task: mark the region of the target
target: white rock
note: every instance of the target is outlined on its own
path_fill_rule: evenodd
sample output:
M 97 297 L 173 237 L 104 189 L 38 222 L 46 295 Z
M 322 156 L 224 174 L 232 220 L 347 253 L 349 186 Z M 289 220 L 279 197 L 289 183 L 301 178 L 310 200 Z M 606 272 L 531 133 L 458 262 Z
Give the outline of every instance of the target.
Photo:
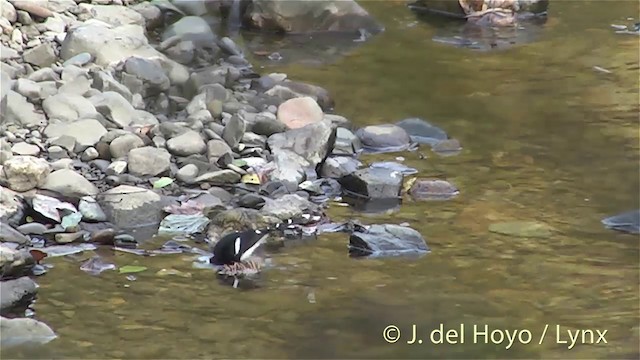
M 24 142 L 21 142 L 14 144 L 11 149 L 14 155 L 36 156 L 40 153 L 40 149 L 38 146 Z
M 179 156 L 187 156 L 191 155 L 204 153 L 207 148 L 207 146 L 199 133 L 192 130 L 190 130 L 182 134 L 167 141 L 166 145 L 168 150 L 173 154 Z
M 33 102 L 39 99 L 42 90 L 41 86 L 37 83 L 31 80 L 24 78 L 20 78 L 15 81 L 14 87 L 14 91 L 24 96 L 32 102 Z
M 7 19 L 10 22 L 16 22 L 17 18 L 17 14 L 16 10 L 12 4 L 5 0 L 0 0 L 0 17 Z
M 167 150 L 146 146 L 148 147 L 137 148 L 130 151 L 128 155 L 128 169 L 131 174 L 137 176 L 156 176 L 168 170 L 170 165 L 171 155 Z
M 136 114 L 136 110 L 120 93 L 108 91 L 98 95 L 92 96 L 89 100 L 101 114 L 119 126 L 124 127 L 131 124 Z
M 60 137 L 64 135 L 68 135 L 76 140 L 76 151 L 82 151 L 87 147 L 95 145 L 107 131 L 100 122 L 94 119 L 86 119 L 68 123 L 58 123 L 47 126 L 44 131 L 45 136 L 52 138 Z
M 324 115 L 322 110 L 316 101 L 310 97 L 299 97 L 290 99 L 282 103 L 278 108 L 277 115 L 277 119 L 292 129 L 296 128 L 300 128 L 310 124 L 318 122 L 322 120 Z
M 125 173 L 127 169 L 127 162 L 125 161 L 113 161 L 107 168 L 105 172 L 108 175 L 120 175 Z
M 6 111 L 3 116 L 8 123 L 14 123 L 26 127 L 36 127 L 45 126 L 47 122 L 45 115 L 36 111 L 34 105 L 28 102 L 26 98 L 17 92 L 11 90 L 7 92 L 6 101 Z
M 88 118 L 96 116 L 97 112 L 93 104 L 88 100 L 80 95 L 61 93 L 44 99 L 42 106 L 49 119 L 58 119 L 69 122 L 75 121 L 81 118 Z
M 92 18 L 98 20 L 102 21 L 113 26 L 117 26 L 133 24 L 134 25 L 145 26 L 145 20 L 143 16 L 134 10 L 123 6 L 111 5 L 99 5 L 81 4 L 80 6 L 81 10 L 86 11 L 91 14 Z
M 126 134 L 116 138 L 110 143 L 109 147 L 112 158 L 115 159 L 121 158 L 127 156 L 132 149 L 139 148 L 144 146 L 144 141 L 138 136 L 134 134 Z
M 42 186 L 45 182 L 50 172 L 50 167 L 46 160 L 30 156 L 15 156 L 3 163 L 3 176 L 6 180 L 9 188 L 16 191 L 23 192 Z
M 15 346 L 33 346 L 47 343 L 57 338 L 57 336 L 53 330 L 46 324 L 37 320 L 29 318 L 15 318 L 11 319 L 3 317 L 0 317 L 0 331 L 3 335 L 0 339 L 0 347 L 5 348 Z

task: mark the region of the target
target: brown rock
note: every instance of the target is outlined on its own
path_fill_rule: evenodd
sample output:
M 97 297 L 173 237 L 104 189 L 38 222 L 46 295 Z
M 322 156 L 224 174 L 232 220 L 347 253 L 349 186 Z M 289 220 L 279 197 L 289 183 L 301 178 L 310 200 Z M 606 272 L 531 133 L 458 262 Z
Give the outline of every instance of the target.
M 291 129 L 301 128 L 307 125 L 321 121 L 324 116 L 323 111 L 314 99 L 310 97 L 300 97 L 287 100 L 278 107 L 277 115 L 277 119 L 286 125 Z

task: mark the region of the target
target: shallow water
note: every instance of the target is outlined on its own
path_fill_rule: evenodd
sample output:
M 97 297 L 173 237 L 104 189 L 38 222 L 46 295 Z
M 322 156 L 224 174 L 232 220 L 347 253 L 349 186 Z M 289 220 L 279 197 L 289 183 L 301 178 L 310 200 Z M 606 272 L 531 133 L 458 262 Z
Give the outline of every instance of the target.
M 537 42 L 501 51 L 479 53 L 432 42 L 437 29 L 416 20 L 400 1 L 365 2 L 365 6 L 387 26 L 385 32 L 331 66 L 288 65 L 270 70 L 286 72 L 293 79 L 317 83 L 329 89 L 337 103 L 336 111 L 359 125 L 394 122 L 410 116 L 424 117 L 459 140 L 464 148 L 458 156 L 440 157 L 427 151 L 369 156 L 366 161 L 390 161 L 402 154 L 405 164 L 420 170 L 419 176 L 445 178 L 460 189 L 460 195 L 447 202 L 407 202 L 394 214 L 361 215 L 340 207 L 331 210 L 336 219 L 358 218 L 365 222 L 409 223 L 424 235 L 433 253 L 418 260 L 355 260 L 347 258 L 347 237 L 343 234 L 325 234 L 312 242 L 286 248 L 272 256 L 273 268 L 266 273 L 260 289 L 245 291 L 221 285 L 209 270 L 192 269 L 192 256 L 170 255 L 145 258 L 118 252 L 113 260 L 119 265 L 143 265 L 149 268 L 132 281 L 112 270 L 95 277 L 83 273 L 77 264 L 58 258 L 50 260 L 57 266 L 38 280 L 41 288 L 35 316 L 53 327 L 61 338 L 40 349 L 3 351 L 3 357 L 100 358 L 489 358 L 639 358 L 639 265 L 638 237 L 605 230 L 601 218 L 639 207 L 638 37 L 615 34 L 609 25 L 638 14 L 638 2 L 555 1 L 550 6 L 548 23 Z M 507 221 L 537 221 L 555 229 L 549 238 L 517 238 L 488 232 L 489 224 Z M 412 323 L 424 334 L 442 324 L 447 329 L 465 325 L 464 344 L 433 345 L 427 336 L 422 344 L 409 344 Z M 529 330 L 532 336 L 530 344 L 486 344 L 473 337 L 473 325 L 490 329 Z M 562 326 L 561 341 L 569 340 L 566 330 L 606 330 L 606 344 L 568 346 L 557 341 L 556 325 Z M 400 327 L 402 338 L 392 345 L 383 340 L 382 330 L 390 324 Z M 191 273 L 191 277 L 155 275 L 164 268 Z M 550 327 L 542 345 L 538 342 L 547 323 Z M 594 65 L 610 70 L 611 75 L 593 69 Z

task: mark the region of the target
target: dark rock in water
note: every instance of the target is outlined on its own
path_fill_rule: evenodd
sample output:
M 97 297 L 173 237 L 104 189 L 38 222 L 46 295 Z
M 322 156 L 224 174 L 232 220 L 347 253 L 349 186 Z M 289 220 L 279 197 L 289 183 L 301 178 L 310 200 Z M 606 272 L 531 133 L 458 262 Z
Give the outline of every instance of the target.
M 406 131 L 409 135 L 412 141 L 421 144 L 429 144 L 433 145 L 443 140 L 449 139 L 446 132 L 424 120 L 417 118 L 408 118 L 397 123 L 396 125 Z
M 414 200 L 448 200 L 458 195 L 459 191 L 455 186 L 448 182 L 443 180 L 432 180 L 422 179 L 415 182 L 409 191 L 409 193 Z
M 374 152 L 378 153 L 403 151 L 409 149 L 411 145 L 411 138 L 404 129 L 395 125 L 388 124 L 384 125 L 374 125 L 365 127 L 358 130 L 356 134 L 363 144 L 363 149 L 368 152 Z
M 393 162 L 375 162 L 370 165 L 371 168 L 382 168 L 394 171 L 400 172 L 404 175 L 412 175 L 418 173 L 418 170 L 399 163 Z
M 633 210 L 603 219 L 602 222 L 607 228 L 623 232 L 634 234 L 640 234 L 640 210 Z
M 402 202 L 400 198 L 396 198 L 364 199 L 347 197 L 343 199 L 345 203 L 349 204 L 353 211 L 366 214 L 388 214 L 394 213 L 400 210 L 401 204 Z
M 403 177 L 402 173 L 384 168 L 369 168 L 356 171 L 352 174 L 342 177 L 339 181 L 345 191 L 351 195 L 359 196 L 371 199 L 376 198 L 396 198 L 400 196 L 400 192 L 402 187 Z
M 383 225 L 372 225 L 367 229 L 360 229 L 352 233 L 349 239 L 349 254 L 353 257 L 366 256 L 375 257 L 398 256 L 418 256 L 426 254 L 430 251 L 424 239 L 420 233 L 412 228 L 390 224 Z

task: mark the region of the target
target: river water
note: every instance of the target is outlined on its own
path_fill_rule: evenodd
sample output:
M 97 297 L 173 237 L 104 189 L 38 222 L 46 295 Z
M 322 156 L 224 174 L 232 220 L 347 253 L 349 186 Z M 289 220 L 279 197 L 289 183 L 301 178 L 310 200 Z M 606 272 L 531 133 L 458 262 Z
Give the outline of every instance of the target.
M 432 24 L 421 22 L 399 1 L 370 1 L 363 5 L 385 25 L 386 31 L 333 64 L 320 66 L 296 65 L 269 66 L 265 71 L 286 72 L 292 79 L 316 83 L 328 89 L 336 100 L 336 110 L 358 125 L 393 122 L 416 115 L 437 124 L 462 143 L 464 150 L 455 157 L 440 157 L 425 150 L 426 160 L 413 153 L 377 155 L 364 160 L 391 160 L 400 154 L 425 177 L 438 176 L 456 184 L 462 193 L 450 202 L 405 202 L 399 212 L 374 215 L 359 214 L 343 207 L 330 210 L 337 219 L 357 218 L 367 223 L 409 223 L 424 235 L 433 252 L 418 260 L 354 260 L 347 257 L 347 235 L 323 235 L 315 241 L 274 253 L 275 268 L 269 271 L 260 290 L 243 291 L 219 284 L 210 271 L 193 269 L 190 258 L 177 255 L 149 258 L 117 253 L 114 260 L 118 265 L 143 265 L 150 268 L 131 281 L 113 271 L 94 278 L 80 271 L 77 263 L 54 259 L 55 268 L 37 281 L 41 284 L 35 317 L 48 323 L 61 337 L 44 347 L 3 354 L 25 358 L 400 358 L 639 358 L 639 238 L 603 229 L 600 219 L 639 206 L 638 36 L 615 34 L 611 26 L 639 13 L 637 1 L 557 1 L 551 3 L 548 21 L 536 42 L 503 50 L 483 53 L 432 42 L 437 31 Z M 488 232 L 490 224 L 506 221 L 535 221 L 555 228 L 552 237 L 522 238 Z M 606 343 L 572 345 L 568 333 L 583 330 L 605 332 Z M 451 344 L 434 344 L 428 335 L 442 324 L 444 331 L 463 328 L 464 339 L 449 337 Z M 485 342 L 484 328 L 518 334 L 524 344 L 502 340 L 497 332 Z M 402 336 L 393 345 L 383 339 L 383 328 L 397 326 Z M 164 267 L 191 273 L 190 277 L 156 275 Z M 414 323 L 423 343 L 409 344 Z M 547 324 L 547 334 L 540 345 L 540 338 Z M 594 70 L 595 65 L 612 73 Z

